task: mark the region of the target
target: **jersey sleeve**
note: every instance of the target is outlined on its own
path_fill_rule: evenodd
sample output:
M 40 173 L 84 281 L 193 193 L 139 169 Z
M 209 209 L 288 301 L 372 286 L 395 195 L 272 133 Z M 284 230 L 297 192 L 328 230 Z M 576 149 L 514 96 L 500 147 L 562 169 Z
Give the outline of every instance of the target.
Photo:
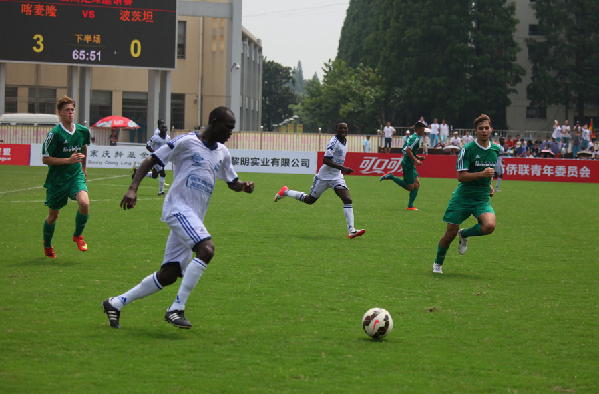
M 179 155 L 183 148 L 181 143 L 186 139 L 176 139 L 174 143 L 172 141 L 166 144 L 162 145 L 159 149 L 155 150 L 152 154 L 158 160 L 160 165 L 164 167 L 166 163 L 173 161 Z
M 82 126 L 81 130 L 83 134 L 83 145 L 90 145 L 91 141 L 91 134 L 89 128 Z
M 331 140 L 328 144 L 324 154 L 324 157 L 333 158 L 334 156 L 334 155 L 336 144 L 334 140 Z
M 464 171 L 468 171 L 468 170 L 470 166 L 470 157 L 469 152 L 466 147 L 465 147 L 461 149 L 458 157 L 457 164 L 456 168 L 458 172 Z
M 55 156 L 56 150 L 58 148 L 58 142 L 59 138 L 51 131 L 50 131 L 47 136 L 42 147 L 42 156 L 47 157 L 51 156 Z
M 219 169 L 217 173 L 217 177 L 222 180 L 228 183 L 232 183 L 238 180 L 238 176 L 232 165 L 231 155 L 229 151 L 225 146 L 225 153 L 222 164 Z

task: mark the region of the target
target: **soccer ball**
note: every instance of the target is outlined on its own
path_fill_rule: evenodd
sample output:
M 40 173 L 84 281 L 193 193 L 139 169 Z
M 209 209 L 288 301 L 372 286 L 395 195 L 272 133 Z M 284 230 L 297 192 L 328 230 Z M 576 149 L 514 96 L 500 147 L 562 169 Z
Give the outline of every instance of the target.
M 388 311 L 382 308 L 372 308 L 365 313 L 362 320 L 362 326 L 367 335 L 375 339 L 387 336 L 393 330 L 393 320 Z

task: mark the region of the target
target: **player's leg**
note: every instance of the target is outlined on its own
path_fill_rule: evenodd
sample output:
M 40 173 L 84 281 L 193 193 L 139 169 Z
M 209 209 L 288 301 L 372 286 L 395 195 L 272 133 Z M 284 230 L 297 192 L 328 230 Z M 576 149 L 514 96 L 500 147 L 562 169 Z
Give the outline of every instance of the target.
M 497 173 L 499 172 L 495 172 L 495 177 L 497 180 L 495 188 L 495 191 L 500 191 L 499 186 L 502 180 L 503 174 L 503 172 Z
M 84 229 L 89 218 L 89 197 L 86 185 L 84 179 L 77 181 L 72 192 L 74 196 L 74 198 L 78 205 L 78 209 L 76 213 L 75 224 L 75 230 L 73 234 L 73 241 L 77 243 L 78 249 L 82 251 L 87 251 L 88 247 L 82 235 Z
M 354 226 L 354 220 L 353 203 L 348 189 L 343 180 L 342 180 L 333 188 L 338 197 L 342 200 L 343 204 L 343 210 L 346 221 L 348 232 L 348 238 L 354 238 L 362 235 L 366 232 L 364 229 L 356 229 Z
M 310 194 L 305 193 L 300 191 L 290 190 L 287 186 L 283 186 L 280 191 L 275 194 L 274 199 L 274 203 L 282 199 L 287 196 L 291 197 L 301 202 L 311 205 L 315 203 L 325 190 L 329 187 L 326 181 L 320 180 L 316 174 L 313 179 L 313 183 Z
M 165 195 L 164 190 L 166 175 L 164 168 L 162 168 L 159 173 L 159 195 Z
M 387 180 L 391 180 L 398 185 L 403 188 L 407 190 L 409 185 L 404 179 L 394 176 L 392 172 L 390 172 L 383 175 L 380 179 L 380 181 Z M 405 175 L 404 173 L 404 177 L 405 179 Z
M 414 179 L 414 183 L 410 185 L 412 189 L 409 194 L 409 200 L 407 210 L 418 210 L 413 205 L 418 193 L 419 187 L 420 186 L 419 179 L 418 175 L 416 175 Z
M 437 250 L 437 254 L 433 266 L 433 273 L 442 273 L 442 266 L 444 262 L 447 252 L 451 244 L 457 235 L 459 230 L 459 225 L 455 224 L 447 223 L 446 233 L 443 235 L 438 244 Z
M 483 236 L 491 234 L 495 229 L 496 221 L 495 214 L 489 202 L 485 202 L 480 204 L 475 209 L 473 213 L 476 218 L 477 216 L 478 223 L 470 228 L 459 230 L 458 234 L 459 236 L 459 245 L 458 249 L 461 255 L 466 254 L 467 248 L 467 242 L 469 237 Z
M 55 224 L 58 218 L 60 210 L 56 210 L 49 208 L 48 214 L 44 222 L 43 231 L 43 235 L 44 251 L 46 256 L 52 258 L 56 258 L 54 250 L 52 246 L 52 240 L 55 229 Z

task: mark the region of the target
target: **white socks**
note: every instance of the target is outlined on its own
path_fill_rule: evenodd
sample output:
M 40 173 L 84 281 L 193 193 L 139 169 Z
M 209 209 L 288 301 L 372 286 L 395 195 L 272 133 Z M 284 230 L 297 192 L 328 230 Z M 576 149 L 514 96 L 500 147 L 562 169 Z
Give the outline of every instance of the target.
M 164 287 L 158 282 L 155 272 L 142 280 L 139 284 L 120 296 L 114 297 L 110 300 L 111 305 L 115 307 L 116 309 L 121 310 L 122 307 L 138 299 L 140 299 L 153 294 L 159 291 Z
M 346 219 L 347 226 L 349 231 L 354 228 L 354 222 L 353 205 L 351 204 L 344 204 L 343 209 L 344 214 Z
M 191 292 L 195 287 L 207 267 L 207 266 L 203 261 L 196 257 L 189 264 L 185 272 L 176 298 L 173 304 L 168 309 L 168 311 L 180 310 L 184 310 L 186 302 Z
M 299 191 L 291 190 L 287 190 L 286 192 L 285 190 L 285 195 L 293 198 L 299 201 L 303 202 L 307 194 Z
M 159 179 L 159 193 L 163 193 L 164 192 L 165 178 L 165 177 L 160 176 Z

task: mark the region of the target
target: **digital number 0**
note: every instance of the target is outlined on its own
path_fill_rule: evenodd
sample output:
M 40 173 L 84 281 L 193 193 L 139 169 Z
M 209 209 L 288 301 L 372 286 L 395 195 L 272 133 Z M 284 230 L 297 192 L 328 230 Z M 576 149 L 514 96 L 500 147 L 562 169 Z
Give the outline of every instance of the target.
M 136 58 L 140 56 L 141 50 L 141 44 L 139 40 L 136 39 L 131 42 L 130 49 L 131 55 Z

